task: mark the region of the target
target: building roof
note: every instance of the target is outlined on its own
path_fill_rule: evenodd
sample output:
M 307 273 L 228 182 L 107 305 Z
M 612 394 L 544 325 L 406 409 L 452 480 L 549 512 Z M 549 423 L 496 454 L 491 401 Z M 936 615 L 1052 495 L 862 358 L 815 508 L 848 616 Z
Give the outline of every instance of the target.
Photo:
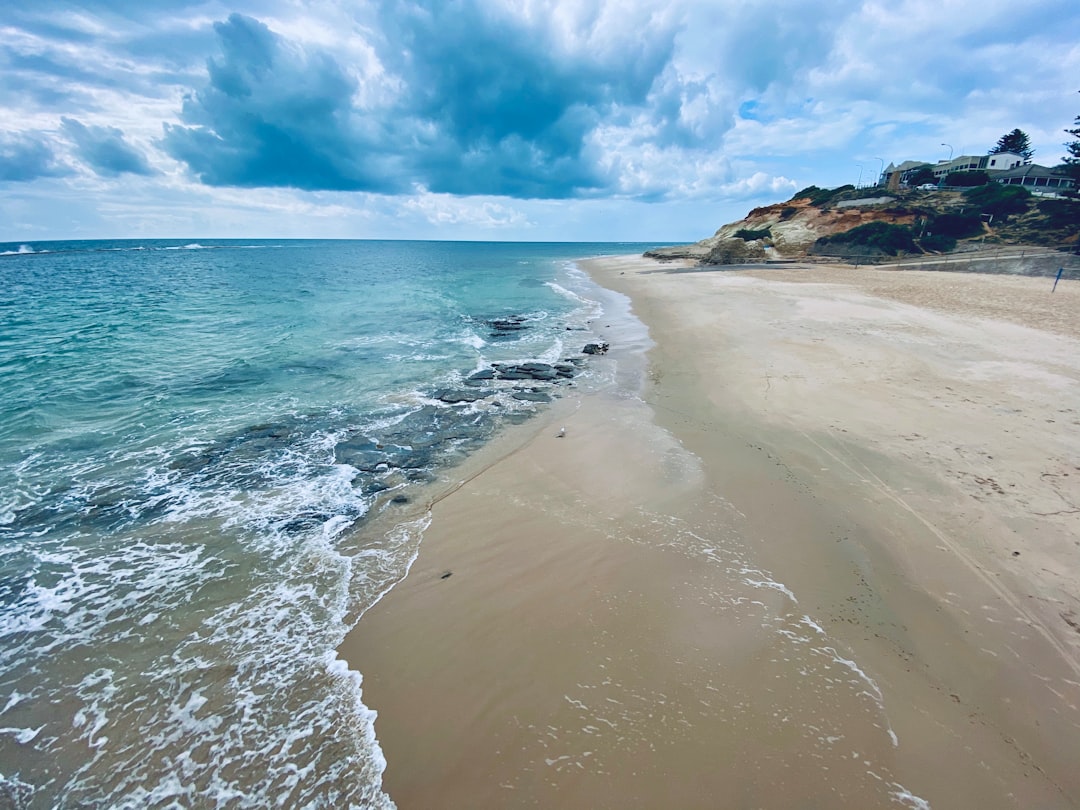
M 917 168 L 926 166 L 927 167 L 931 165 L 925 161 L 906 160 L 894 168 L 894 171 L 906 171 Z
M 1011 169 L 999 171 L 993 171 L 991 176 L 995 179 L 1004 179 L 1030 177 L 1034 178 L 1041 177 L 1068 178 L 1067 176 L 1053 169 L 1036 164 L 1028 164 L 1015 167 Z

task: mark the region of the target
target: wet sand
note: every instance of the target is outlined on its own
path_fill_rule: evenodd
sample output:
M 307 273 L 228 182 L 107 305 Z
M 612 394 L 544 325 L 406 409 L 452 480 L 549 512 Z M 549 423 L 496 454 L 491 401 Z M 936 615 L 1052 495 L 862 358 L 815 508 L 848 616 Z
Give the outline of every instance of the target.
M 1051 299 L 1048 280 L 831 268 L 704 272 L 628 257 L 587 263 L 597 282 L 626 294 L 656 343 L 640 378 L 614 338 L 612 359 L 627 371 L 601 392 L 562 399 L 545 417 L 516 429 L 434 488 L 430 524 L 410 576 L 362 618 L 341 652 L 364 676 L 364 702 L 379 713 L 375 729 L 387 759 L 384 786 L 400 808 L 592 807 L 815 807 L 1061 808 L 1080 806 L 1080 511 L 1080 292 L 1063 282 Z

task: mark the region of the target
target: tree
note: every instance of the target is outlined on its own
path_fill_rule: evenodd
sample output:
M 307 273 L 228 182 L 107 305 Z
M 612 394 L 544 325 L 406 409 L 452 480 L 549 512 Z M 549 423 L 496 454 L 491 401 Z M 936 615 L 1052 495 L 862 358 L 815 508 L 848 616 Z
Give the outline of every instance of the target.
M 1022 156 L 1025 160 L 1029 160 L 1033 156 L 1034 152 L 1030 145 L 1030 140 L 1028 135 L 1018 128 L 1010 132 L 1000 138 L 995 146 L 990 150 L 988 154 L 995 154 L 1009 152 Z
M 952 187 L 969 187 L 980 186 L 990 182 L 989 176 L 987 172 L 982 170 L 972 170 L 968 171 L 953 172 L 947 175 L 945 179 L 944 185 Z
M 928 166 L 917 168 L 909 177 L 908 180 L 908 185 L 913 187 L 928 184 L 932 184 L 937 185 L 938 179 L 934 174 L 932 169 Z
M 1064 144 L 1070 156 L 1064 158 L 1064 167 L 1066 174 L 1074 179 L 1079 186 L 1080 184 L 1080 116 L 1077 116 L 1074 122 L 1074 129 L 1067 129 L 1064 131 L 1078 139 Z

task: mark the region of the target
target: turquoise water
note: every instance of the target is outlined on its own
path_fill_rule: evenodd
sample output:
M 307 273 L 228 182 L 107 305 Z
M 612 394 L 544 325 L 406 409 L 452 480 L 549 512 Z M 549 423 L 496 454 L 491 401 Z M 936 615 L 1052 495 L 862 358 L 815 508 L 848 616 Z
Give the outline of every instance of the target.
M 337 659 L 334 649 L 367 608 L 404 575 L 416 552 L 424 521 L 405 523 L 377 544 L 356 530 L 371 515 L 478 447 L 509 421 L 521 421 L 566 385 L 588 382 L 587 361 L 554 380 L 468 381 L 493 363 L 555 362 L 580 355 L 587 322 L 603 313 L 596 290 L 572 262 L 577 257 L 641 252 L 647 245 L 290 241 L 123 241 L 0 245 L 0 806 L 392 806 L 380 787 L 383 762 L 356 674 Z M 476 394 L 453 404 L 446 391 Z

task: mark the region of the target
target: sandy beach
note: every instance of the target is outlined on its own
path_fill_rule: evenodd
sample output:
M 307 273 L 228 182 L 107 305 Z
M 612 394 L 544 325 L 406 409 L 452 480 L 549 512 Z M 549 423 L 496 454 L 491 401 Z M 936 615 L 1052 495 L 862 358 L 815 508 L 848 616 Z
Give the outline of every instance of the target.
M 653 343 L 642 363 L 643 337 L 622 321 L 593 324 L 619 371 L 599 392 L 561 398 L 546 414 L 511 431 L 432 487 L 429 503 L 408 506 L 430 523 L 410 574 L 361 619 L 340 652 L 364 677 L 363 702 L 378 713 L 375 729 L 387 761 L 383 786 L 400 808 L 1067 808 L 1080 806 L 1080 368 L 1080 281 L 1065 281 L 1051 294 L 1052 279 L 826 267 L 706 270 L 624 256 L 585 263 L 596 282 L 627 297 Z

